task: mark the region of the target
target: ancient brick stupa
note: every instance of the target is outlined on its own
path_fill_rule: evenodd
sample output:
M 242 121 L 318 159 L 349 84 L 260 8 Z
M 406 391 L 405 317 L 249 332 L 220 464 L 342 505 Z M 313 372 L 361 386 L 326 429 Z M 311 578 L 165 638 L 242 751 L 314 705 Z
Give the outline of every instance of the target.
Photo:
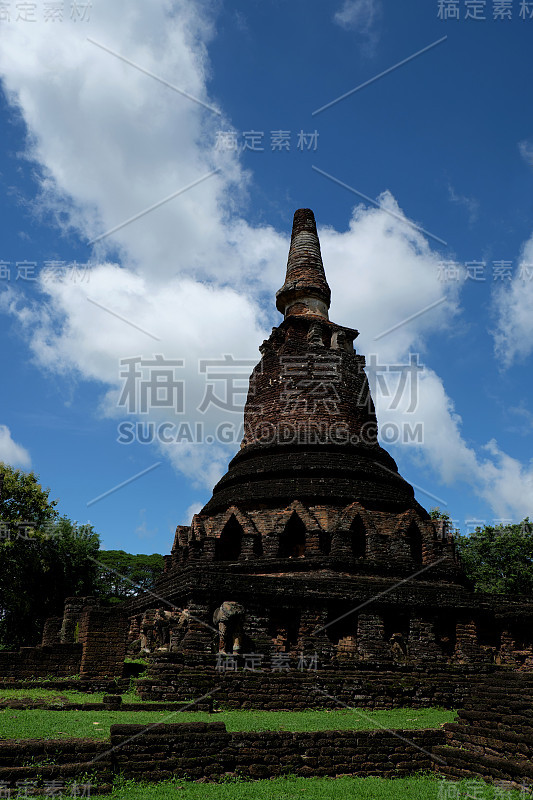
M 296 211 L 285 280 L 275 299 L 284 318 L 260 348 L 262 358 L 251 375 L 241 447 L 204 507 L 189 526 L 178 526 L 171 555 L 165 557 L 165 571 L 152 591 L 143 592 L 112 608 L 99 607 L 93 598 L 67 598 L 64 615 L 47 620 L 41 648 L 29 648 L 0 660 L 14 674 L 73 674 L 79 666 L 81 677 L 121 676 L 125 651 L 150 653 L 153 660 L 148 680 L 140 683 L 147 697 L 186 698 L 211 686 L 220 653 L 233 657 L 241 669 L 247 653 L 267 660 L 283 656 L 292 670 L 302 657 L 314 654 L 324 674 L 340 676 L 347 670 L 384 675 L 387 670 L 418 670 L 415 687 L 427 670 L 445 670 L 452 699 L 460 670 L 533 669 L 533 601 L 473 593 L 454 551 L 454 542 L 442 521 L 433 520 L 414 498 L 413 488 L 399 475 L 395 461 L 379 444 L 375 412 L 364 367 L 366 361 L 352 347 L 358 331 L 329 321 L 330 291 L 324 271 L 314 217 L 309 209 Z M 236 704 L 249 702 L 246 688 L 239 695 L 228 677 L 227 701 Z M 263 684 L 263 701 L 269 707 L 271 687 Z M 345 689 L 350 700 L 354 684 L 348 680 Z
M 218 648 L 226 652 L 289 653 L 318 652 L 322 663 L 339 661 L 488 662 L 495 646 L 494 611 L 475 602 L 454 552 L 453 542 L 442 522 L 434 521 L 415 499 L 413 489 L 399 474 L 395 460 L 378 444 L 378 427 L 362 357 L 352 345 L 359 332 L 329 321 L 330 291 L 324 270 L 314 216 L 308 208 L 295 212 L 285 283 L 276 295 L 276 306 L 285 318 L 260 347 L 261 359 L 251 375 L 241 447 L 207 504 L 188 526 L 178 526 L 174 545 L 156 592 L 178 608 L 187 610 L 189 624 L 171 625 L 168 648 L 187 657 L 201 654 L 211 658 Z M 141 595 L 131 605 L 134 637 L 142 625 L 140 611 L 151 599 Z

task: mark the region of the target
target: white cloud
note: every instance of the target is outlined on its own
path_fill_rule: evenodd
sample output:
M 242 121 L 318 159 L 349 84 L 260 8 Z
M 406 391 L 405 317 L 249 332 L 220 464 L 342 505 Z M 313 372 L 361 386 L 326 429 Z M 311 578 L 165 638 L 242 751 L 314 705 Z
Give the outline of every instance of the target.
M 496 355 L 504 367 L 509 367 L 513 362 L 523 360 L 533 352 L 533 235 L 524 245 L 518 268 L 513 277 L 510 285 L 500 287 L 495 291 L 493 303 L 496 320 L 496 325 L 493 335 Z
M 389 364 L 411 350 L 424 349 L 427 333 L 445 329 L 458 311 L 458 298 L 461 282 L 441 283 L 439 267 L 441 257 L 438 252 L 432 250 L 424 236 L 411 224 L 402 221 L 403 213 L 397 202 L 388 191 L 378 198 L 381 208 L 367 208 L 360 206 L 354 210 L 348 231 L 340 232 L 324 228 L 320 233 L 322 251 L 332 292 L 331 319 L 360 330 L 362 335 L 355 342 L 356 347 L 368 354 L 376 353 Z M 444 298 L 444 302 L 425 312 L 422 310 Z M 390 335 L 382 336 L 384 332 L 394 326 L 398 326 Z M 404 322 L 415 315 L 414 319 Z
M 382 8 L 380 0 L 344 0 L 342 7 L 334 14 L 334 22 L 346 30 L 351 30 L 356 32 L 366 41 L 368 53 L 372 51 L 378 39 L 378 34 L 376 30 L 376 26 L 381 18 Z
M 381 430 L 390 431 L 391 436 L 399 435 L 403 447 L 408 446 L 408 451 L 414 461 L 427 467 L 446 485 L 461 483 L 469 485 L 476 495 L 482 498 L 499 518 L 522 519 L 531 513 L 531 498 L 533 494 L 533 459 L 527 464 L 522 464 L 502 451 L 495 440 L 490 440 L 478 452 L 465 441 L 462 429 L 462 420 L 452 401 L 447 395 L 441 379 L 433 370 L 425 366 L 419 376 L 417 392 L 412 393 L 408 383 L 404 392 L 399 392 L 400 400 L 398 408 L 392 408 L 397 397 L 398 377 L 392 381 L 388 398 L 377 393 L 377 411 Z M 417 424 L 421 426 L 423 444 L 419 444 L 411 438 Z M 411 412 L 407 410 L 414 399 L 416 407 Z M 390 449 L 386 440 L 384 446 Z M 444 492 L 443 501 L 447 502 Z
M 524 160 L 529 166 L 533 166 L 533 142 L 528 140 L 524 140 L 520 142 L 519 141 L 518 146 L 520 154 Z
M 203 507 L 204 504 L 200 503 L 192 503 L 187 509 L 183 517 L 181 524 L 188 525 L 190 524 L 191 520 L 194 515 L 199 513 Z
M 475 198 L 471 198 L 457 193 L 452 185 L 448 184 L 448 189 L 450 200 L 457 205 L 461 206 L 466 209 L 469 224 L 471 225 L 478 219 L 479 211 L 479 203 Z
M 157 533 L 158 529 L 156 528 L 148 528 L 147 524 L 146 515 L 146 509 L 142 508 L 139 512 L 140 521 L 138 525 L 135 529 L 135 533 L 139 539 L 147 539 L 154 538 Z
M 17 443 L 13 440 L 9 429 L 6 425 L 0 424 L 0 461 L 11 466 L 26 469 L 31 466 L 31 460 L 29 452 L 21 445 Z
M 45 301 L 33 305 L 12 290 L 4 291 L 2 303 L 22 327 L 38 365 L 54 373 L 73 372 L 102 385 L 101 413 L 123 419 L 117 402 L 120 391 L 119 360 L 130 356 L 184 358 L 186 363 L 179 375 L 185 382 L 187 406 L 181 419 L 195 424 L 206 378 L 198 373 L 198 360 L 232 354 L 237 358 L 258 360 L 257 346 L 278 317 L 274 309 L 274 291 L 282 284 L 289 237 L 267 226 L 252 228 L 242 214 L 249 179 L 236 154 L 214 150 L 215 132 L 232 124 L 86 41 L 87 29 L 65 24 L 51 49 L 49 27 L 38 23 L 0 28 L 0 67 L 13 102 L 19 107 L 30 131 L 30 153 L 43 171 L 41 205 L 59 212 L 87 239 L 92 239 L 218 167 L 222 171 L 100 242 L 88 281 L 40 280 Z M 322 251 L 333 296 L 332 319 L 363 331 L 355 346 L 387 364 L 402 363 L 410 352 L 425 352 L 428 335 L 445 331 L 459 312 L 460 283 L 441 284 L 438 273 L 440 257 L 419 231 L 396 218 L 403 213 L 389 192 L 380 198 L 383 209 L 356 207 L 347 231 L 321 230 Z M 209 70 L 207 47 L 213 32 L 206 9 L 189 0 L 147 7 L 138 0 L 119 0 L 99 7 L 89 36 L 208 104 L 217 105 L 206 89 Z M 501 508 L 508 502 L 521 514 L 522 505 L 515 481 L 528 482 L 527 471 L 493 445 L 481 458 L 463 440 L 459 420 L 438 376 L 429 370 L 421 382 L 420 417 L 427 431 L 424 446 L 410 449 L 445 481 L 479 481 L 488 502 Z M 182 443 L 159 446 L 175 467 L 199 485 L 213 487 L 237 445 Z M 338 24 L 354 25 L 364 32 L 377 18 L 376 3 L 347 3 L 336 16 Z M 202 418 L 204 433 L 211 436 L 226 413 L 212 408 Z M 107 246 L 118 248 L 121 265 L 110 262 Z M 163 410 L 148 417 L 155 424 L 168 418 Z M 380 424 L 395 417 L 380 407 Z M 384 330 L 399 325 L 392 334 L 376 339 Z M 132 326 L 98 306 L 103 306 L 137 326 Z M 444 296 L 447 301 L 423 311 Z

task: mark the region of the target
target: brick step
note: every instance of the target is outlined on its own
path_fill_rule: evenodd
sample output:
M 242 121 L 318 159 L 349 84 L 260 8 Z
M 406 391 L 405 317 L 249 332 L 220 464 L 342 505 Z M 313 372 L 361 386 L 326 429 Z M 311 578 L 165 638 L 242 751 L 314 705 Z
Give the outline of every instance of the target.
M 459 723 L 448 723 L 443 727 L 449 737 L 464 739 L 464 741 L 474 741 L 479 738 L 489 743 L 491 747 L 494 747 L 494 742 L 503 742 L 514 745 L 521 744 L 527 750 L 533 750 L 533 734 L 526 735 L 520 730 L 515 730 L 504 727 L 499 727 L 495 724 L 488 723 L 483 727 L 466 726 Z
M 531 714 L 533 710 L 533 699 L 525 698 L 515 699 L 503 698 L 495 700 L 491 699 L 480 699 L 476 698 L 464 703 L 464 709 L 468 711 L 475 711 L 480 710 L 497 713 L 501 712 L 503 708 L 508 712 L 527 715 Z
M 480 693 L 490 695 L 500 695 L 506 693 L 509 695 L 515 695 L 523 693 L 527 694 L 531 694 L 533 690 L 533 681 L 526 681 L 516 682 L 500 681 L 496 682 L 492 681 L 476 683 L 472 693 L 476 694 Z
M 511 780 L 528 785 L 533 785 L 533 766 L 529 760 L 517 760 L 478 754 L 461 748 L 441 745 L 435 745 L 432 750 L 433 754 L 443 759 L 447 763 L 442 769 L 453 767 L 461 771 L 465 770 L 474 775 L 484 778 L 488 775 L 496 779 Z
M 479 727 L 486 731 L 491 730 L 510 729 L 515 731 L 519 729 L 521 734 L 527 737 L 533 735 L 533 713 L 527 716 L 523 715 L 515 715 L 501 714 L 495 715 L 491 718 L 486 711 L 477 711 L 461 710 L 458 715 L 458 724 L 464 724 L 466 728 L 472 728 Z
M 458 747 L 469 751 L 476 755 L 485 756 L 489 756 L 497 758 L 506 758 L 520 762 L 531 760 L 531 749 L 525 748 L 518 744 L 508 743 L 497 740 L 485 740 L 481 737 L 471 737 L 453 736 L 447 740 L 447 744 L 452 747 Z
M 487 691 L 483 689 L 477 688 L 471 692 L 471 702 L 474 703 L 493 702 L 492 703 L 509 701 L 510 702 L 527 702 L 531 703 L 533 699 L 533 691 L 530 689 L 511 690 L 507 687 L 497 691 Z
M 29 767 L 35 769 L 35 765 L 44 765 L 53 761 L 55 766 L 81 762 L 80 760 L 88 762 L 97 757 L 102 757 L 109 749 L 109 741 L 97 742 L 93 740 L 71 740 L 26 740 L 22 741 L 14 740 L 8 740 L 0 741 L 0 767 Z M 104 759 L 99 758 L 97 763 Z

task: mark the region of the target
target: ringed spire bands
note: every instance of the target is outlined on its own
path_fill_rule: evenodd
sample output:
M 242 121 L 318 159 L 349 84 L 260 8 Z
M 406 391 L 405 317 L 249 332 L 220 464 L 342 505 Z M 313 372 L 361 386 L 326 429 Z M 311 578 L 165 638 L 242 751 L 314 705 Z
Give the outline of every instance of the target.
M 360 502 L 364 507 L 404 511 L 414 505 L 414 490 L 399 474 L 395 460 L 379 445 L 377 420 L 366 373 L 364 356 L 356 352 L 353 343 L 359 332 L 328 320 L 330 290 L 325 275 L 313 211 L 299 208 L 295 213 L 285 283 L 277 294 L 277 307 L 286 316 L 260 347 L 261 360 L 252 372 L 244 415 L 243 435 L 240 450 L 230 463 L 227 472 L 214 488 L 212 498 L 199 514 L 209 519 L 234 507 L 249 510 L 296 501 L 326 504 L 337 509 L 353 502 Z
M 294 217 L 285 283 L 276 295 L 276 307 L 286 318 L 290 315 L 316 315 L 328 320 L 328 311 L 330 306 L 331 292 L 326 279 L 317 232 L 315 218 L 312 210 L 304 208 L 296 210 Z

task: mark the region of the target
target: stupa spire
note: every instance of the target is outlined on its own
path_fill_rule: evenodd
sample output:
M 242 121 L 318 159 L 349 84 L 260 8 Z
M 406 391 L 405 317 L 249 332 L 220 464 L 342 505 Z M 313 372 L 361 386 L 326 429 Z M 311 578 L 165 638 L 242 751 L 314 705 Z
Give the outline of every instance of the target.
M 286 277 L 284 285 L 276 294 L 276 307 L 286 317 L 290 315 L 318 315 L 328 320 L 331 292 L 325 275 L 314 215 L 312 209 L 298 209 L 294 216 L 290 248 L 288 257 Z

